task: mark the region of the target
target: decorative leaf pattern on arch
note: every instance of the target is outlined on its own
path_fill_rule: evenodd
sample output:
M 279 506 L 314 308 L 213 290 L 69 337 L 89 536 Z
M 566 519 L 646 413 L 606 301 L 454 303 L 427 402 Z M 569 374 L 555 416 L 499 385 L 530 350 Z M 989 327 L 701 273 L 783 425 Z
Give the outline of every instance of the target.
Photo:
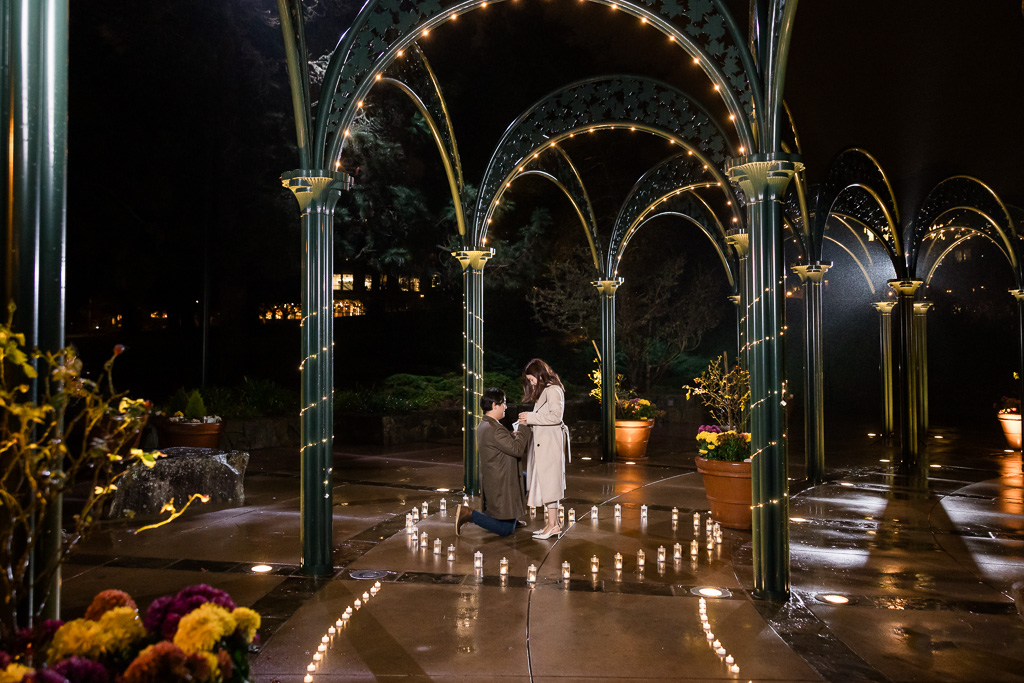
M 729 279 L 734 279 L 735 267 L 723 228 L 732 222 L 727 219 L 724 227 L 716 212 L 727 213 L 741 225 L 743 218 L 729 182 L 718 186 L 718 180 L 703 167 L 704 163 L 685 153 L 670 157 L 645 173 L 636 184 L 623 204 L 616 219 L 609 246 L 605 277 L 609 280 L 616 271 L 625 248 L 623 242 L 640 217 L 646 220 L 665 212 L 685 214 L 699 224 L 707 235 L 715 244 L 724 261 L 730 264 Z M 703 196 L 699 200 L 693 195 L 700 187 L 718 198 L 716 208 L 709 206 L 711 199 Z M 658 208 L 657 212 L 651 212 L 656 203 Z M 694 189 L 680 192 L 684 187 Z
M 327 161 L 340 153 L 343 143 L 343 132 L 354 114 L 353 99 L 364 95 L 373 84 L 374 70 L 382 67 L 381 60 L 412 42 L 421 32 L 445 21 L 455 12 L 462 13 L 478 8 L 483 1 L 424 0 L 370 0 L 341 39 L 328 68 L 329 80 L 325 81 L 318 115 L 316 140 L 319 147 L 326 144 Z M 750 119 L 752 98 L 748 78 L 743 69 L 740 50 L 747 47 L 735 43 L 724 16 L 729 12 L 721 0 L 621 0 L 616 7 L 642 17 L 660 20 L 681 37 L 681 48 L 692 54 L 693 50 L 685 41 L 690 41 L 699 53 L 717 73 L 723 85 L 730 89 L 728 97 L 743 108 Z
M 480 187 L 475 218 L 475 236 L 479 237 L 493 201 L 524 160 L 560 139 L 579 131 L 599 127 L 642 125 L 661 132 L 668 137 L 679 138 L 702 155 L 718 179 L 722 179 L 720 169 L 728 152 L 726 138 L 711 117 L 684 93 L 658 81 L 640 77 L 619 75 L 585 80 L 572 84 L 551 94 L 534 105 L 509 127 L 492 156 Z
M 1022 243 L 1015 222 L 1008 208 L 990 187 L 975 178 L 967 176 L 953 176 L 940 182 L 931 190 L 919 209 L 911 229 L 911 268 L 915 274 L 926 242 L 941 239 L 946 230 L 963 233 L 970 232 L 982 235 L 991 240 L 1005 256 L 1013 270 L 1018 289 L 1024 284 L 1024 275 L 1021 268 Z

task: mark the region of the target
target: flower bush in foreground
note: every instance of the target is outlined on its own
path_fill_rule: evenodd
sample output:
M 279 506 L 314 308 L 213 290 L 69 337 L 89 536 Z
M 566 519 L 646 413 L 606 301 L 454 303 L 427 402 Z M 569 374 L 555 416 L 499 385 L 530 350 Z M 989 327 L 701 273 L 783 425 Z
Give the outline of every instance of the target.
M 701 425 L 696 438 L 700 455 L 706 459 L 736 462 L 742 461 L 750 457 L 750 434 L 731 430 L 723 431 L 718 425 Z
M 158 598 L 150 606 L 143 621 L 131 596 L 122 591 L 106 590 L 97 595 L 86 612 L 86 617 L 67 622 L 45 622 L 35 629 L 22 631 L 0 651 L 0 683 L 176 683 L 180 682 L 215 683 L 249 683 L 248 652 L 260 625 L 260 615 L 249 608 L 236 606 L 226 592 L 204 585 L 186 587 L 175 595 Z

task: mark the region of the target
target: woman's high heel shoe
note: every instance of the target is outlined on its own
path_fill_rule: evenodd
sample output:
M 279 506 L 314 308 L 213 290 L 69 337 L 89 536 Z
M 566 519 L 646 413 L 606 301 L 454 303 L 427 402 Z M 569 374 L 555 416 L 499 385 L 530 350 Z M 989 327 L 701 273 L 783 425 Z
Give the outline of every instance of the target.
M 533 537 L 538 540 L 545 540 L 553 536 L 558 536 L 562 533 L 560 527 L 548 532 L 537 532 L 533 534 Z

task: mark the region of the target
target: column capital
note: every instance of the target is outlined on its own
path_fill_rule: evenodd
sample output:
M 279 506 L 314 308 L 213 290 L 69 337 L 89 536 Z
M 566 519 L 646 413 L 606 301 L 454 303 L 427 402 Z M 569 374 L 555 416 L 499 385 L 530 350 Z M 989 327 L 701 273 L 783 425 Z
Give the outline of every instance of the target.
M 726 298 L 734 304 L 734 305 L 739 306 L 741 302 L 741 295 L 730 295 Z
M 725 166 L 726 175 L 731 181 L 739 185 L 744 194 L 751 203 L 763 198 L 767 189 L 771 188 L 776 195 L 780 195 L 794 175 L 804 169 L 804 165 L 797 154 L 773 153 L 775 154 L 753 154 L 727 160 Z
M 794 266 L 790 269 L 799 276 L 802 282 L 821 282 L 827 270 L 833 266 L 832 262 L 819 262 L 812 264 Z
M 1020 303 L 1024 303 L 1024 289 L 1011 289 L 1007 291 Z
M 609 296 L 614 295 L 617 289 L 625 280 L 621 277 L 609 280 L 599 280 L 591 282 L 592 286 L 598 289 L 600 294 L 609 295 Z
M 892 309 L 896 306 L 896 302 L 892 301 L 882 301 L 878 302 L 872 302 L 872 306 L 877 310 L 884 315 L 891 314 Z
M 333 173 L 322 170 L 298 169 L 281 174 L 282 186 L 292 191 L 300 205 L 300 209 L 305 213 L 313 201 L 321 201 L 329 190 L 338 190 L 349 185 L 351 178 L 348 174 L 340 172 Z
M 725 239 L 727 243 L 735 249 L 739 258 L 746 258 L 749 252 L 749 236 L 744 229 L 733 229 L 728 232 Z
M 926 315 L 930 309 L 934 307 L 934 302 L 923 301 L 925 302 L 914 302 L 914 313 L 917 315 Z
M 475 251 L 467 250 L 452 252 L 452 255 L 460 261 L 463 271 L 470 267 L 475 270 L 483 270 L 486 263 L 495 253 L 495 249 L 491 248 L 486 250 L 477 250 Z
M 889 286 L 900 295 L 913 296 L 919 287 L 923 284 L 923 280 L 912 279 L 900 280 L 893 279 L 888 281 Z

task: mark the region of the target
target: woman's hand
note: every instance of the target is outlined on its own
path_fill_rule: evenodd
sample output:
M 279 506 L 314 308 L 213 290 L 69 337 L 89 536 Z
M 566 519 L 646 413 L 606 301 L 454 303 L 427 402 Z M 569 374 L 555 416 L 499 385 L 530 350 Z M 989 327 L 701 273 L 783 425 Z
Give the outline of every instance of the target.
M 526 412 L 521 412 L 518 417 L 518 421 L 524 424 L 528 424 L 527 419 L 527 417 L 528 413 Z

